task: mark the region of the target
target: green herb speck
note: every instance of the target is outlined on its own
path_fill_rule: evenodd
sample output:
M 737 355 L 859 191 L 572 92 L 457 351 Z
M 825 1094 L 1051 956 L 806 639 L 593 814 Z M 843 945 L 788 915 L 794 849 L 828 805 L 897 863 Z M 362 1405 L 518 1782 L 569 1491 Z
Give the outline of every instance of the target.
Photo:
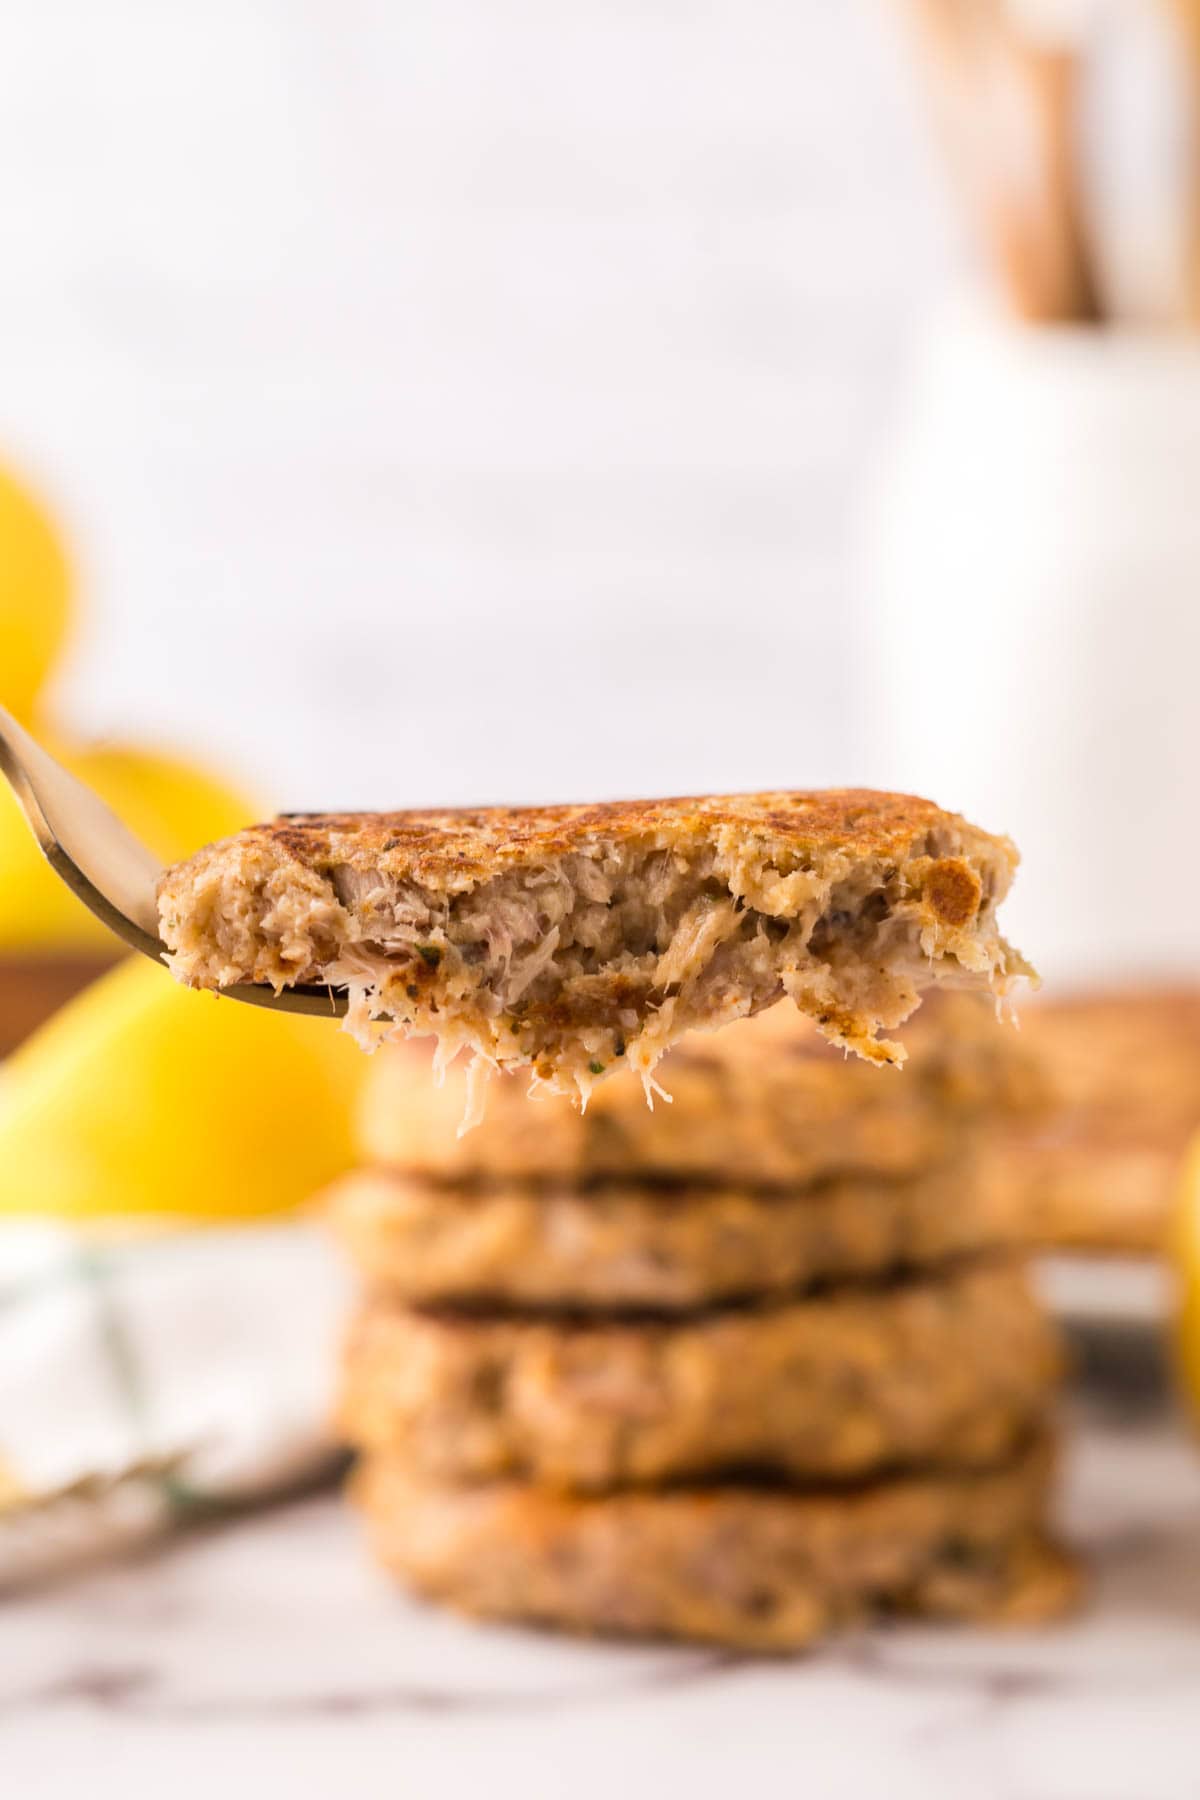
M 434 945 L 418 944 L 416 949 L 429 967 L 437 967 L 441 961 L 442 955 L 441 949 Z
M 589 1071 L 594 1075 L 601 1075 L 604 1071 L 604 1064 L 593 1059 L 588 1065 Z

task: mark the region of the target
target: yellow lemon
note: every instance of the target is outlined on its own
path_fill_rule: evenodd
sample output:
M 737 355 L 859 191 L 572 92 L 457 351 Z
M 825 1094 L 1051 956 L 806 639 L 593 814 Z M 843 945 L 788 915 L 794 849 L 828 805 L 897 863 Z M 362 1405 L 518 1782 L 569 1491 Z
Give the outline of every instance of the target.
M 50 519 L 30 493 L 11 474 L 0 467 L 0 702 L 27 724 L 32 716 L 36 698 L 62 645 L 68 626 L 70 577 L 66 555 Z
M 1176 1336 L 1177 1360 L 1182 1381 L 1200 1416 L 1200 1139 L 1199 1135 L 1193 1142 L 1184 1161 L 1170 1237 L 1170 1248 L 1176 1273 L 1178 1310 Z
M 352 1161 L 351 1116 L 365 1059 L 335 1022 L 275 1013 L 183 988 L 153 963 L 137 956 L 118 965 L 52 1018 L 0 1069 L 0 1213 L 49 1215 L 82 1220 L 162 1213 L 199 1221 L 250 1218 L 293 1208 Z
M 167 862 L 174 862 L 202 845 L 249 823 L 256 809 L 228 785 L 177 760 L 119 748 L 103 748 L 71 753 L 47 741 L 47 748 L 103 798 L 138 837 Z M 116 949 L 115 940 L 48 868 L 7 784 L 0 784 L 0 954 Z

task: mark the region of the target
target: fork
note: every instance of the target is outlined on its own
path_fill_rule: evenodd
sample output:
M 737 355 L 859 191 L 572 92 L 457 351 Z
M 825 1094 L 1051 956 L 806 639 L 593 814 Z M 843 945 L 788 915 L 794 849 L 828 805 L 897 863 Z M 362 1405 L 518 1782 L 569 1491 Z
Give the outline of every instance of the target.
M 6 777 L 42 851 L 53 870 L 92 913 L 130 947 L 161 964 L 168 953 L 158 934 L 157 891 L 163 866 L 92 791 L 51 757 L 5 708 L 0 705 L 0 771 Z M 264 984 L 244 983 L 221 989 L 222 994 L 241 1001 L 278 1010 L 335 1017 L 344 1014 L 348 1000 L 343 989 L 305 984 L 276 991 Z

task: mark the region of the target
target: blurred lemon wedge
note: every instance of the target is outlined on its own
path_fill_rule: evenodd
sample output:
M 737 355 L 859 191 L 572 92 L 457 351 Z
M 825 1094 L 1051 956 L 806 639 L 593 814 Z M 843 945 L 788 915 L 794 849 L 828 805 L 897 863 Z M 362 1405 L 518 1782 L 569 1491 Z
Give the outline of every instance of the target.
M 42 689 L 63 649 L 71 619 L 71 569 L 61 539 L 48 512 L 12 474 L 0 466 L 0 702 L 33 729 L 46 748 L 100 795 L 129 828 L 168 864 L 248 823 L 256 809 L 229 784 L 170 756 L 119 747 L 84 748 L 56 740 L 50 730 Z M 117 943 L 51 871 L 44 861 L 11 791 L 0 781 L 0 955 L 117 953 Z
M 1184 1160 L 1169 1240 L 1169 1246 L 1176 1279 L 1177 1307 L 1176 1339 L 1177 1363 L 1181 1380 L 1196 1413 L 1200 1418 L 1200 1138 L 1199 1134 L 1192 1142 Z
M 33 1035 L 0 1070 L 0 1214 L 35 1214 L 86 1221 L 129 1215 L 168 1215 L 195 1221 L 227 1221 L 276 1213 L 295 1207 L 352 1161 L 351 1116 L 363 1065 L 360 1051 L 331 1021 L 280 1014 L 182 989 L 163 968 L 137 956 L 107 973 Z
M 7 469 L 0 469 L 0 701 L 26 725 L 31 722 L 37 698 L 66 637 L 69 619 L 70 574 L 67 559 L 51 519 L 25 487 Z

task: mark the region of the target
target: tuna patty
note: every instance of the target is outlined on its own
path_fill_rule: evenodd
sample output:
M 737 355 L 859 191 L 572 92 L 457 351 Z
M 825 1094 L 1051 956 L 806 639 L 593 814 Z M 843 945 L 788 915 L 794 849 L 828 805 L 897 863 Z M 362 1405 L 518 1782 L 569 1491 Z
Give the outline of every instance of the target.
M 1165 1245 L 1187 1149 L 1200 1127 L 1200 988 L 1130 989 L 1073 996 L 1029 1007 L 1022 1034 L 1031 1056 L 1040 1059 L 1049 1100 L 1041 1115 L 999 1138 L 991 1159 L 994 1180 L 1028 1241 L 1051 1248 L 1161 1254 Z
M 178 978 L 194 986 L 328 984 L 350 991 L 350 1023 L 363 1033 L 380 1017 L 398 1034 L 434 1035 L 446 1056 L 466 1047 L 491 1066 L 524 1066 L 547 1086 L 585 1098 L 594 1082 L 616 1069 L 630 1067 L 648 1087 L 660 1054 L 688 1028 L 718 1026 L 790 997 L 830 1040 L 874 1061 L 900 1061 L 904 1052 L 879 1035 L 910 1016 L 923 989 L 943 981 L 1003 991 L 1027 966 L 998 933 L 995 914 L 1016 868 L 1014 848 L 926 801 L 860 789 L 545 808 L 289 816 L 211 846 L 165 875 L 160 892 L 161 931 Z
M 794 1478 L 845 1478 L 899 1465 L 981 1465 L 1006 1454 L 1044 1412 L 1059 1369 L 1059 1343 L 1017 1266 L 984 1263 L 945 1270 L 937 1277 L 765 1307 L 638 1322 L 508 1319 L 407 1310 L 381 1301 L 369 1303 L 352 1329 L 343 1374 L 341 1418 L 347 1437 L 356 1446 L 401 1454 L 409 1466 L 433 1477 L 462 1481 L 514 1476 L 565 1489 L 598 1490 L 750 1468 Z
M 764 1652 L 794 1651 L 863 1612 L 886 1610 L 948 1618 L 1032 1622 L 1056 1617 L 1072 1605 L 1079 1585 L 1072 1563 L 1041 1534 L 1051 1468 L 1048 1446 L 1027 1447 L 1006 1467 L 972 1474 L 908 1476 L 836 1495 L 749 1486 L 630 1493 L 581 1500 L 517 1483 L 451 1488 L 416 1476 L 397 1459 L 370 1458 L 358 1472 L 354 1487 L 379 1558 L 416 1590 L 473 1614 L 609 1635 L 680 1638 Z
M 356 1171 L 339 1180 L 325 1197 L 328 1216 L 370 1288 L 409 1302 L 619 1311 L 694 1309 L 709 1303 L 793 1294 L 818 1284 L 912 1270 L 1019 1242 L 1020 1221 L 1010 1199 L 982 1174 L 975 1159 L 956 1159 L 914 1178 L 839 1177 L 805 1189 L 768 1191 L 741 1186 L 658 1186 L 609 1180 L 583 1192 L 562 1184 L 535 1189 L 514 1180 L 467 1188 L 397 1171 Z
M 456 1064 L 439 1087 L 432 1086 L 426 1045 L 389 1045 L 374 1061 L 367 1076 L 359 1118 L 359 1151 L 364 1160 L 446 1180 L 588 1184 L 614 1177 L 785 1188 L 846 1174 L 909 1176 L 934 1166 L 953 1153 L 964 1121 L 1000 1114 L 1024 1115 L 1037 1105 L 1041 1091 L 1019 1032 L 997 1028 L 992 1005 L 977 995 L 939 994 L 926 1001 L 906 1035 L 912 1051 L 901 1081 L 881 1080 L 872 1067 L 834 1051 L 793 1007 L 783 1004 L 714 1033 L 694 1033 L 671 1051 L 660 1072 L 673 1101 L 649 1114 L 639 1089 L 626 1080 L 600 1084 L 585 1111 L 532 1102 L 515 1076 L 489 1082 L 479 1129 L 457 1138 L 455 1130 L 466 1105 L 467 1074 Z

